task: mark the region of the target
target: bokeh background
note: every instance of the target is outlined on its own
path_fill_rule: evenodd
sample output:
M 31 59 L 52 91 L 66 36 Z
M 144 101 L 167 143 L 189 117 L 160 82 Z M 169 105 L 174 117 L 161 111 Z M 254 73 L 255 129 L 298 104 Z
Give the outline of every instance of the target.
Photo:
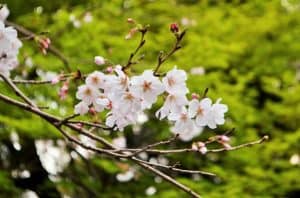
M 132 26 L 125 21 L 130 17 L 142 24 L 150 24 L 150 30 L 146 37 L 146 44 L 139 54 L 144 54 L 144 60 L 133 67 L 135 74 L 154 67 L 160 50 L 169 50 L 175 40 L 169 30 L 169 23 L 177 22 L 182 29 L 187 27 L 187 33 L 183 43 L 183 48 L 161 67 L 164 72 L 176 65 L 189 73 L 188 85 L 191 92 L 202 93 L 205 88 L 209 88 L 208 96 L 214 99 L 221 97 L 229 107 L 226 124 L 214 131 L 207 129 L 195 140 L 201 140 L 234 127 L 235 131 L 232 138 L 233 145 L 257 139 L 268 134 L 270 138 L 268 143 L 236 151 L 203 156 L 198 154 L 168 155 L 169 164 L 180 161 L 185 168 L 206 170 L 218 174 L 216 178 L 168 172 L 180 181 L 208 198 L 232 197 L 285 198 L 293 198 L 300 197 L 300 22 L 300 1 L 294 0 L 120 0 L 66 0 L 62 1 L 56 0 L 8 0 L 0 2 L 7 4 L 11 12 L 8 19 L 37 33 L 46 32 L 53 44 L 68 58 L 72 71 L 80 70 L 84 73 L 105 69 L 93 63 L 93 56 L 101 55 L 116 63 L 124 64 L 140 39 L 137 35 L 129 40 L 124 39 Z M 78 149 L 74 149 L 64 142 L 62 136 L 51 126 L 37 117 L 0 102 L 0 197 L 90 197 L 120 198 L 127 197 L 189 197 L 167 183 L 125 161 L 119 162 L 106 157 L 96 156 Z M 25 41 L 19 57 L 20 65 L 12 74 L 12 78 L 35 79 L 48 79 L 65 69 L 64 64 L 51 54 L 43 55 L 33 41 Z M 169 125 L 165 122 L 159 122 L 153 117 L 155 110 L 160 107 L 156 105 L 147 117 L 142 118 L 139 125 L 126 128 L 125 132 L 107 133 L 100 131 L 94 132 L 110 140 L 124 136 L 128 147 L 134 147 L 170 137 Z M 50 107 L 49 112 L 62 116 L 71 114 L 76 103 L 75 96 L 76 87 L 82 82 L 71 82 L 68 97 L 64 100 L 59 100 L 58 91 L 61 85 L 19 86 L 39 104 Z M 135 170 L 133 178 L 126 182 L 120 182 L 120 173 L 128 173 L 131 169 Z M 186 147 L 192 143 L 177 141 L 169 147 Z M 10 90 L 0 83 L 0 92 L 13 96 Z M 162 156 L 145 156 L 150 158 L 167 162 Z

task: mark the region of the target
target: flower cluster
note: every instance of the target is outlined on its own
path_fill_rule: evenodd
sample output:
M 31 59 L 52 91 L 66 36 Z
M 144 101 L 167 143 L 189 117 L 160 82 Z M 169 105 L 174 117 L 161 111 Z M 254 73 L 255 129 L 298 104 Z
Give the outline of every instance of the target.
M 123 130 L 126 126 L 136 123 L 138 116 L 146 110 L 151 108 L 153 104 L 157 101 L 158 96 L 162 95 L 166 98 L 163 106 L 156 112 L 156 116 L 161 120 L 166 118 L 175 124 L 172 128 L 172 133 L 179 134 L 179 138 L 184 141 L 188 141 L 201 133 L 203 127 L 207 126 L 212 129 L 225 122 L 224 115 L 228 109 L 226 105 L 220 103 L 220 98 L 214 105 L 210 98 L 204 98 L 200 100 L 194 98 L 190 101 L 186 98 L 189 91 L 186 85 L 187 75 L 185 71 L 175 68 L 171 70 L 161 79 L 153 75 L 153 71 L 149 70 L 144 71 L 141 75 L 130 77 L 122 71 L 122 67 L 118 64 L 114 69 L 113 73 L 107 74 L 97 71 L 89 74 L 85 80 L 85 84 L 78 87 L 76 98 L 81 100 L 75 107 L 75 113 L 82 115 L 87 113 L 92 110 L 94 112 L 101 112 L 107 109 L 106 125 L 114 129 Z
M 0 10 L 0 73 L 4 75 L 9 76 L 11 70 L 15 68 L 18 64 L 17 56 L 19 51 L 19 49 L 22 45 L 21 41 L 19 40 L 17 36 L 17 32 L 14 28 L 10 27 L 5 27 L 4 21 L 5 21 L 9 13 L 9 11 L 6 6 L 3 6 Z

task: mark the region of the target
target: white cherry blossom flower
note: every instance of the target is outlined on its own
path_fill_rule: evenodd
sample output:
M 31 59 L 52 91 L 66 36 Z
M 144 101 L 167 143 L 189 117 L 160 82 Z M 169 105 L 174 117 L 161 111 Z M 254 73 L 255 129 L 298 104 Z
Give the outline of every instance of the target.
M 225 123 L 224 115 L 228 110 L 228 109 L 227 105 L 223 104 L 220 104 L 221 99 L 218 99 L 216 103 L 212 105 L 212 106 L 207 116 L 207 120 L 208 120 L 207 124 L 209 128 L 214 129 L 218 126 L 216 125 L 221 125 Z
M 130 124 L 132 124 L 128 121 L 129 120 L 125 118 L 127 117 L 117 112 L 110 112 L 108 117 L 106 119 L 106 123 L 105 121 L 106 126 L 113 128 L 115 129 L 113 130 L 117 129 L 121 131 L 123 131 L 126 126 Z
M 185 95 L 177 94 L 176 96 L 175 94 L 173 95 L 169 94 L 171 95 L 168 95 L 163 106 L 156 112 L 156 118 L 157 116 L 160 120 L 166 117 L 171 113 L 173 112 L 176 113 L 181 111 L 182 107 L 189 103 Z
M 82 102 L 78 103 L 76 106 L 75 104 L 75 108 L 74 113 L 77 114 L 83 115 L 87 113 L 89 111 L 89 107 L 85 102 Z
M 105 81 L 105 74 L 101 72 L 97 71 L 96 71 L 92 73 L 88 75 L 88 76 L 85 81 L 87 85 L 94 86 L 92 87 L 99 88 L 104 88 L 105 84 L 104 85 Z
M 175 121 L 175 124 L 171 131 L 176 134 L 179 134 L 179 138 L 184 141 L 189 141 L 193 138 L 198 135 L 202 132 L 202 128 L 198 128 L 195 124 L 191 117 L 189 115 L 186 109 L 187 108 L 182 108 L 182 111 L 179 113 L 171 113 L 168 117 L 169 120 L 174 121 Z
M 120 113 L 125 114 L 132 112 L 133 112 L 137 113 L 141 111 L 141 99 L 140 99 L 136 97 L 130 92 L 126 91 L 128 92 L 124 92 L 124 93 L 119 101 L 119 105 L 118 103 L 117 108 L 119 108 Z
M 208 115 L 210 111 L 212 106 L 212 102 L 211 99 L 207 98 L 205 98 L 200 101 L 196 100 L 198 99 L 193 99 L 189 104 L 189 109 L 188 109 L 190 118 L 191 117 L 195 117 L 195 121 L 197 126 L 203 127 L 207 125 L 208 123 Z
M 129 77 L 122 71 L 122 67 L 121 65 L 117 65 L 114 70 L 116 72 L 117 76 L 115 75 L 106 75 L 106 80 L 104 90 L 104 92 L 108 93 L 110 92 L 119 93 L 119 94 L 126 91 L 128 89 L 129 83 Z
M 162 80 L 163 83 L 167 92 L 171 94 L 185 94 L 189 92 L 188 88 L 186 86 L 186 82 L 185 82 L 187 78 L 186 72 L 183 70 L 179 70 L 175 67 L 173 70 L 169 71 L 165 77 Z
M 101 94 L 95 101 L 94 103 L 93 101 L 93 105 L 94 107 L 96 112 L 102 112 L 105 108 L 108 109 L 109 107 L 110 102 L 108 98 L 106 98 L 104 94 Z
M 88 85 L 83 85 L 79 86 L 76 94 L 76 98 L 81 100 L 85 102 L 85 103 L 89 105 L 95 101 L 98 97 L 99 95 L 99 91 L 93 87 Z
M 142 100 L 142 105 L 143 109 L 146 108 L 151 108 L 152 104 L 156 101 L 158 95 L 159 95 L 164 92 L 164 87 L 163 85 L 158 78 L 153 75 L 153 71 L 149 70 L 145 70 L 142 75 L 133 77 L 131 79 L 130 92 L 137 97 L 140 97 Z
M 23 45 L 17 37 L 17 32 L 14 28 L 10 27 L 5 27 L 4 23 L 0 19 L 0 72 L 4 75 L 9 76 L 10 71 L 15 68 L 18 64 L 17 56 L 19 51 L 19 48 Z

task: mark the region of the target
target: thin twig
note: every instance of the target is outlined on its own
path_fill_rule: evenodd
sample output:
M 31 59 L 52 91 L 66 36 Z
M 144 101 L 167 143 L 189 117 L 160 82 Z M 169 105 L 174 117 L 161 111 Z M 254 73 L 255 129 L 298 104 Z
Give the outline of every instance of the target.
M 158 167 L 167 169 L 178 172 L 184 173 L 195 174 L 199 174 L 211 176 L 217 176 L 213 173 L 207 172 L 206 171 L 194 170 L 190 170 L 177 168 L 174 166 L 170 166 L 157 163 L 150 162 L 136 158 L 133 158 L 136 160 L 142 163 L 147 164 L 149 165 Z
M 191 189 L 184 185 L 178 182 L 174 179 L 168 175 L 149 165 L 141 162 L 137 162 L 138 164 L 139 165 L 152 172 L 156 175 L 159 176 L 165 180 L 169 182 L 190 195 L 195 198 L 201 198 L 201 196 L 197 193 Z
M 66 137 L 69 141 L 74 143 L 88 150 L 90 150 L 100 154 L 107 154 L 111 156 L 118 157 L 126 157 L 126 155 L 122 154 L 115 153 L 110 151 L 106 149 L 102 149 L 97 147 L 92 147 L 94 146 L 87 145 L 83 143 L 77 139 L 71 136 L 66 132 L 57 124 L 51 123 L 53 125 Z
M 148 145 L 143 148 L 140 149 L 140 150 L 133 152 L 131 156 L 136 156 L 136 155 L 152 148 L 156 147 L 160 145 L 168 144 L 174 141 L 178 138 L 179 134 L 176 134 L 176 135 L 168 140 L 157 142 L 153 144 Z
M 75 118 L 76 117 L 80 115 L 78 114 L 74 114 L 72 115 L 71 115 L 63 119 L 59 122 L 58 123 L 57 125 L 60 126 L 66 123 L 71 119 Z
M 144 38 L 148 30 L 148 26 L 145 27 L 138 30 L 141 34 L 141 36 L 139 44 L 135 50 L 135 51 L 131 53 L 127 62 L 125 66 L 122 67 L 122 70 L 125 71 L 133 64 L 137 63 L 132 61 L 134 57 L 138 52 L 144 45 L 146 41 Z
M 29 111 L 38 115 L 42 118 L 46 120 L 50 123 L 52 124 L 58 121 L 59 120 L 57 117 L 50 115 L 35 108 L 27 104 L 17 101 L 6 96 L 2 94 L 0 94 L 0 100 L 21 108 L 25 110 Z M 169 182 L 177 187 L 182 190 L 186 192 L 193 197 L 198 198 L 202 197 L 201 196 L 186 186 L 178 182 L 174 179 L 158 170 L 150 165 L 139 162 L 134 159 L 128 158 L 131 160 L 135 162 L 142 167 L 157 175 L 161 177 L 165 180 Z M 86 131 L 85 131 L 81 128 L 79 128 L 74 125 L 70 123 L 66 123 L 66 126 L 70 127 L 72 129 L 85 135 L 90 134 Z M 104 139 L 102 143 L 110 149 L 114 150 L 118 149 L 115 146 L 105 140 Z M 99 151 L 97 148 L 96 150 L 85 145 L 81 145 L 85 148 L 88 149 L 92 149 L 96 152 L 98 153 Z M 77 142 L 76 139 L 74 141 L 72 138 L 68 140 L 72 140 L 73 142 Z M 62 132 L 61 129 L 60 132 Z M 88 136 L 91 137 L 93 136 Z
M 13 89 L 17 96 L 18 96 L 23 99 L 26 103 L 34 107 L 38 107 L 24 94 L 23 93 L 11 80 L 11 79 L 0 73 L 0 76 L 6 83 L 8 85 Z
M 113 128 L 107 127 L 107 126 L 96 123 L 88 122 L 89 121 L 74 120 L 68 120 L 68 124 L 69 123 L 81 124 L 94 127 L 99 128 L 105 130 L 110 130 Z
M 12 82 L 14 82 L 16 84 L 31 84 L 33 85 L 38 84 L 36 85 L 41 84 L 50 84 L 53 82 L 50 80 L 12 80 Z
M 258 140 L 257 140 L 250 142 L 249 142 L 228 148 L 210 149 L 206 152 L 209 153 L 216 153 L 226 151 L 230 151 L 237 150 L 242 148 L 254 146 L 254 145 L 263 143 L 264 142 L 270 138 L 267 136 L 263 136 L 263 137 Z M 160 149 L 154 149 L 144 150 L 147 152 L 155 154 L 166 154 L 183 153 L 187 153 L 192 152 L 196 153 L 200 152 L 191 148 L 184 148 L 182 149 L 168 149 L 164 150 Z M 136 152 L 142 149 L 140 148 L 129 148 L 127 149 L 119 150 L 119 152 Z
M 165 74 L 159 74 L 158 72 L 162 64 L 177 51 L 181 48 L 181 42 L 186 32 L 186 30 L 184 30 L 180 33 L 174 33 L 176 40 L 176 41 L 172 49 L 166 54 L 165 54 L 161 51 L 158 56 L 158 61 L 153 73 L 154 73 L 155 76 L 162 76 Z
M 246 143 L 239 145 L 227 148 L 213 149 L 207 151 L 207 153 L 212 152 L 210 153 L 215 153 L 225 151 L 230 151 L 237 150 L 242 148 L 249 147 L 253 146 L 257 144 L 260 144 L 268 140 L 269 138 L 270 137 L 266 135 L 264 136 L 260 139 L 255 141 Z

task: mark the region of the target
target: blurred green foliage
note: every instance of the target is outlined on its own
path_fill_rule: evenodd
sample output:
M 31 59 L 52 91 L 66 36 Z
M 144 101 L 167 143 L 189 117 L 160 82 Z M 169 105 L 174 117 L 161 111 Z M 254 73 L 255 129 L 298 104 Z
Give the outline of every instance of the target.
M 207 170 L 217 174 L 218 178 L 194 177 L 190 175 L 169 173 L 204 196 L 209 198 L 230 197 L 257 197 L 262 198 L 279 197 L 300 198 L 300 166 L 290 164 L 291 155 L 300 154 L 300 15 L 299 10 L 289 11 L 277 0 L 170 0 L 162 1 L 148 0 L 56 1 L 28 1 L 10 0 L 2 2 L 7 4 L 11 11 L 9 19 L 35 32 L 48 32 L 53 44 L 70 60 L 70 65 L 73 72 L 78 69 L 84 73 L 103 68 L 93 64 L 93 56 L 101 55 L 116 63 L 124 64 L 137 44 L 139 38 L 137 34 L 130 40 L 123 39 L 131 27 L 125 20 L 130 17 L 143 24 L 150 24 L 150 31 L 146 36 L 146 44 L 140 53 L 145 55 L 144 60 L 137 65 L 133 66 L 134 72 L 139 73 L 145 69 L 154 67 L 159 51 L 170 49 L 174 41 L 168 25 L 173 22 L 178 22 L 182 28 L 187 28 L 187 33 L 183 43 L 183 48 L 162 66 L 162 71 L 166 71 L 175 65 L 189 72 L 194 68 L 203 68 L 206 74 L 189 74 L 188 86 L 191 92 L 202 93 L 207 86 L 209 90 L 208 95 L 216 100 L 220 96 L 230 109 L 226 125 L 221 127 L 216 131 L 205 130 L 199 140 L 235 127 L 236 131 L 233 135 L 232 144 L 237 144 L 257 139 L 265 134 L 270 136 L 270 141 L 266 144 L 231 152 L 201 156 L 197 154 L 169 155 L 170 162 L 181 161 L 184 168 Z M 50 181 L 45 170 L 27 181 L 37 185 L 26 185 L 10 175 L 13 169 L 27 168 L 33 174 L 36 169 L 29 160 L 37 159 L 33 140 L 44 138 L 62 138 L 58 132 L 36 116 L 21 111 L 14 107 L 8 106 L 1 102 L 0 111 L 0 144 L 11 149 L 9 153 L 1 149 L 0 174 L 0 197 L 18 197 L 25 188 L 32 189 L 42 197 L 58 197 L 56 191 L 74 197 L 145 197 L 145 189 L 150 186 L 155 186 L 158 192 L 152 197 L 188 197 L 165 182 L 155 183 L 152 175 L 141 173 L 132 181 L 127 183 L 119 183 L 114 175 L 124 168 L 113 160 L 97 157 L 88 161 L 82 160 L 73 160 L 57 182 Z M 63 63 L 51 54 L 45 56 L 40 53 L 36 44 L 31 41 L 25 41 L 20 56 L 20 66 L 12 76 L 28 73 L 27 78 L 37 78 L 36 69 L 59 72 L 65 69 Z M 60 102 L 57 93 L 59 86 L 24 86 L 20 87 L 31 97 L 36 99 L 42 105 L 49 105 L 53 101 L 58 101 L 58 108 L 48 111 L 61 115 L 71 114 L 75 103 L 74 94 L 77 82 L 71 85 L 68 98 Z M 124 131 L 130 148 L 169 137 L 170 133 L 167 123 L 157 124 L 157 120 L 152 117 L 150 121 L 143 125 L 139 135 L 133 133 L 130 127 Z M 19 134 L 22 147 L 21 151 L 13 151 L 9 138 L 10 131 L 15 131 Z M 84 23 L 83 17 L 86 12 L 90 12 L 93 17 L 92 23 Z M 82 24 L 77 29 L 70 20 L 70 15 L 74 15 Z M 23 65 L 26 57 L 32 57 L 34 66 L 30 68 Z M 13 95 L 1 82 L 1 93 Z M 191 144 L 177 142 L 170 146 L 184 147 Z M 120 134 L 106 134 L 108 139 Z

